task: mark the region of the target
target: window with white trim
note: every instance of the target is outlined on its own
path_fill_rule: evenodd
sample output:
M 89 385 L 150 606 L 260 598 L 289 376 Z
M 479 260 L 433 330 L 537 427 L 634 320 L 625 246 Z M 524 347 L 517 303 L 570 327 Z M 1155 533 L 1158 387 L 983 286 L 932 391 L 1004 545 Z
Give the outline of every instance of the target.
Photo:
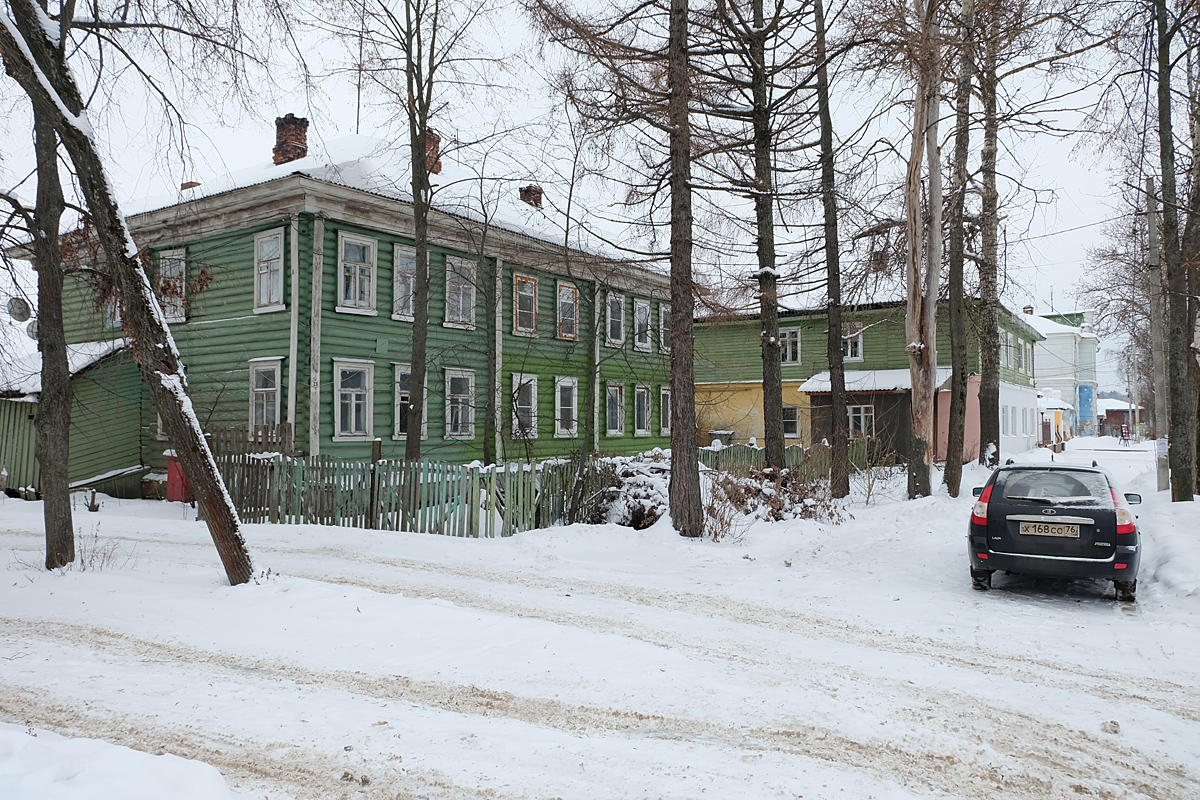
M 782 406 L 783 433 L 786 438 L 798 438 L 800 434 L 799 429 L 799 410 L 798 406 Z
M 1016 369 L 1020 372 L 1024 372 L 1024 343 L 1018 338 L 1015 344 Z
M 536 334 L 537 318 L 537 278 L 521 275 L 514 275 L 514 332 L 518 334 L 531 335 Z
M 284 309 L 283 290 L 283 254 L 284 232 L 282 228 L 256 234 L 254 242 L 255 252 L 255 274 L 254 303 L 256 312 Z
M 353 313 L 362 313 L 373 314 L 375 310 L 375 292 L 377 240 L 339 230 L 338 236 L 339 268 L 340 284 L 337 311 Z
M 1002 429 L 1001 431 L 1002 435 L 1009 435 L 1009 406 L 1001 406 L 1001 425 Z
M 659 303 L 659 351 L 665 353 L 669 353 L 671 348 L 671 304 Z
M 416 256 L 415 249 L 396 244 L 393 249 L 393 319 L 400 320 L 413 321 L 415 312 Z
M 634 408 L 635 414 L 635 436 L 651 436 L 650 426 L 651 402 L 650 388 L 646 386 L 637 386 L 635 390 L 635 404 Z
M 512 384 L 511 406 L 512 414 L 512 433 L 514 439 L 537 439 L 537 376 L 532 374 L 512 373 Z
M 842 348 L 844 361 L 863 361 L 863 326 L 858 323 L 844 323 L 842 330 Z
M 649 351 L 651 347 L 651 301 L 634 298 L 634 349 L 640 351 Z
M 372 437 L 373 393 L 373 362 L 358 360 L 344 360 L 334 359 L 335 417 L 335 440 L 366 440 Z
M 122 326 L 122 305 L 120 297 L 115 294 L 107 300 L 105 311 L 105 329 L 120 329 Z
M 671 390 L 663 386 L 660 390 L 660 436 L 670 436 L 671 432 Z
M 849 405 L 847 409 L 849 434 L 851 438 L 858 437 L 872 438 L 875 434 L 874 421 L 874 405 Z
M 557 290 L 558 294 L 557 319 L 557 337 L 561 339 L 576 340 L 578 336 L 578 289 L 573 285 L 560 283 Z
M 474 261 L 462 257 L 446 256 L 446 281 L 445 326 L 474 329 L 475 323 L 475 295 L 476 265 Z
M 557 377 L 555 383 L 555 438 L 571 438 L 577 436 L 578 388 L 578 379 L 573 377 Z
M 160 252 L 156 280 L 161 308 L 167 322 L 182 322 L 186 320 L 185 295 L 186 286 L 185 277 L 185 249 Z
M 406 440 L 409 426 L 409 414 L 412 407 L 412 386 L 411 365 L 406 363 L 394 363 L 394 421 L 393 440 Z M 423 395 L 421 427 L 421 439 L 427 438 L 428 420 L 428 382 L 426 381 L 426 390 Z
M 473 370 L 454 368 L 446 368 L 445 374 L 446 419 L 445 428 L 445 439 L 473 440 L 475 435 L 474 414 L 475 386 L 475 374 Z
M 780 331 L 779 336 L 781 359 L 781 363 L 791 365 L 800 363 L 800 332 L 797 328 L 792 330 Z
M 606 302 L 606 346 L 617 347 L 623 345 L 625 336 L 624 321 L 624 294 L 608 291 Z
M 280 412 L 281 359 L 255 359 L 250 362 L 250 425 L 251 429 L 263 426 L 274 426 L 279 424 Z
M 612 436 L 619 436 L 624 434 L 624 387 L 619 384 L 608 384 L 606 391 L 606 413 L 607 435 Z

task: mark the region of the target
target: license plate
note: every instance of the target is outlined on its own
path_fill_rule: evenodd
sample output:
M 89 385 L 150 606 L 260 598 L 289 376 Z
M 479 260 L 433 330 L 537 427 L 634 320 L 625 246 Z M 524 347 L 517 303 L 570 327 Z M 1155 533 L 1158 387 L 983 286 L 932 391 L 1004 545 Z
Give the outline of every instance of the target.
M 1079 525 L 1075 524 L 1032 522 L 1023 522 L 1019 523 L 1019 532 L 1023 535 L 1030 535 L 1075 538 L 1080 538 Z

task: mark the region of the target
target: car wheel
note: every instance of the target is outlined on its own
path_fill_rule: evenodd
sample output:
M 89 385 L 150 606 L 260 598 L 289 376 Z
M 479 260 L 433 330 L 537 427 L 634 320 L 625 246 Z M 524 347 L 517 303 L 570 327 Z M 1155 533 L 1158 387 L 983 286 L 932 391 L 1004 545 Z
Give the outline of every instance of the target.
M 1117 600 L 1128 602 L 1132 602 L 1136 600 L 1136 580 L 1130 581 L 1114 580 Z
M 991 586 L 992 570 L 979 570 L 971 569 L 972 588 L 978 591 L 987 591 Z

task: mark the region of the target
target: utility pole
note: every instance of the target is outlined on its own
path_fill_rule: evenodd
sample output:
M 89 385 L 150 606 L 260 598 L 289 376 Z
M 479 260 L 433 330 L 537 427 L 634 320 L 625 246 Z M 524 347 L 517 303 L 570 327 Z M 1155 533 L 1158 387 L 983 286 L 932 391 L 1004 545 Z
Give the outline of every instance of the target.
M 1157 488 L 1160 492 L 1169 488 L 1169 474 L 1165 433 L 1168 429 L 1167 420 L 1166 355 L 1163 327 L 1163 299 L 1158 237 L 1158 210 L 1153 177 L 1146 177 L 1148 240 L 1148 252 L 1147 256 L 1154 382 L 1154 419 L 1155 425 Z

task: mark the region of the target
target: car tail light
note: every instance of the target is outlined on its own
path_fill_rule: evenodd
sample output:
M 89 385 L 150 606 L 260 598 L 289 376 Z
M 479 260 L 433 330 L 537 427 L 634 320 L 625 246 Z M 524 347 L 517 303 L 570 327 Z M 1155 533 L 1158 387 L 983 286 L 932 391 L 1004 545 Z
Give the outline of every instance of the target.
M 1122 570 L 1127 568 L 1128 565 L 1124 563 L 1116 563 L 1118 564 L 1114 564 L 1114 568 L 1118 570 Z
M 987 526 L 987 507 L 993 487 L 990 483 L 984 489 L 976 503 L 974 505 L 971 516 L 971 523 L 984 526 Z
M 1136 532 L 1136 525 L 1134 517 L 1123 497 L 1119 496 L 1110 486 L 1110 490 L 1116 510 L 1116 520 L 1117 526 L 1115 531 L 1119 534 L 1132 534 Z

